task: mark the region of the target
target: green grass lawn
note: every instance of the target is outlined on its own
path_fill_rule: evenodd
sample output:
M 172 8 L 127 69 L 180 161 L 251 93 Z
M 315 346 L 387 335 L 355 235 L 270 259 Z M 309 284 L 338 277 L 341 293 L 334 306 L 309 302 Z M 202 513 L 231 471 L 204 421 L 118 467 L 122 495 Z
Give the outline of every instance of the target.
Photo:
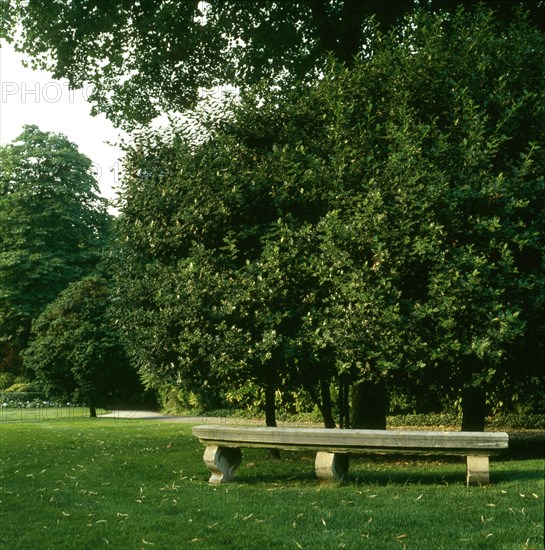
M 194 548 L 251 549 L 271 548 L 470 549 L 518 549 L 543 547 L 544 488 L 542 459 L 493 461 L 491 467 L 492 486 L 467 488 L 464 484 L 465 466 L 457 459 L 443 461 L 353 457 L 347 484 L 320 487 L 314 475 L 312 453 L 283 453 L 280 461 L 266 460 L 264 450 L 243 450 L 244 460 L 237 473 L 237 483 L 215 487 L 207 484 L 208 472 L 202 460 L 203 448 L 191 434 L 190 425 L 154 421 L 70 418 L 32 422 L 0 422 L 0 548 L 5 549 L 190 549 Z

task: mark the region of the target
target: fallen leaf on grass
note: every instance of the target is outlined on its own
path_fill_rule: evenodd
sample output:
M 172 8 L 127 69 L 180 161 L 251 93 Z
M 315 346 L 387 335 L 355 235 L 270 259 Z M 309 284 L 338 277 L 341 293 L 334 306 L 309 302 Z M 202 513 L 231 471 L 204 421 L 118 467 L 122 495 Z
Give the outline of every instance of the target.
M 142 539 L 142 543 L 148 545 L 153 545 L 156 544 L 151 542 L 144 540 L 146 539 Z

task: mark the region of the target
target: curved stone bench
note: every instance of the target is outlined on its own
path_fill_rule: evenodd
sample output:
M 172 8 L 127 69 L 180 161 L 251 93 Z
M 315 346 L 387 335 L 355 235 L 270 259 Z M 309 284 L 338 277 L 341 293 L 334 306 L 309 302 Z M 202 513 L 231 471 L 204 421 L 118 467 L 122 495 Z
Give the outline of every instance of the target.
M 483 485 L 489 483 L 489 456 L 508 448 L 508 435 L 503 432 L 454 432 L 432 431 L 379 430 L 303 428 L 283 428 L 210 425 L 193 426 L 193 433 L 205 447 L 204 460 L 211 473 L 209 482 L 214 484 L 232 481 L 236 470 L 242 461 L 241 448 L 275 448 L 285 450 L 316 450 L 315 472 L 321 482 L 332 480 L 342 481 L 348 470 L 348 453 L 406 454 L 435 455 L 461 455 L 467 457 L 466 481 L 468 485 Z

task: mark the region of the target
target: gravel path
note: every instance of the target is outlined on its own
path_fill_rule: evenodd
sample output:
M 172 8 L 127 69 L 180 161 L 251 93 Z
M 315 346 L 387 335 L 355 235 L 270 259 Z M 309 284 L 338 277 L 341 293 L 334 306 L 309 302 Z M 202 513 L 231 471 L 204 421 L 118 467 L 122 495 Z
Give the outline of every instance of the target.
M 131 419 L 135 419 L 158 420 L 168 422 L 197 424 L 201 423 L 214 424 L 263 424 L 263 422 L 256 420 L 225 417 L 190 416 L 184 416 L 164 415 L 156 411 L 121 410 L 115 410 L 105 414 L 99 415 L 102 418 Z

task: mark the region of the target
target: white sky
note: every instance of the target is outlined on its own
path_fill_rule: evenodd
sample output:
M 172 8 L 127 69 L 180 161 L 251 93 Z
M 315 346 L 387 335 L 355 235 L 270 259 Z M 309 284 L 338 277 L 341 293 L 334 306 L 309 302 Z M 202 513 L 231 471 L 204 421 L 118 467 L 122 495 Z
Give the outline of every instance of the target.
M 102 114 L 95 117 L 90 116 L 90 106 L 85 100 L 86 90 L 68 90 L 67 81 L 54 80 L 47 72 L 36 71 L 23 67 L 21 63 L 23 56 L 15 51 L 12 46 L 3 41 L 0 44 L 0 144 L 4 145 L 20 135 L 24 124 L 35 124 L 43 131 L 59 132 L 65 134 L 69 140 L 77 144 L 80 151 L 93 161 L 102 195 L 110 199 L 115 198 L 115 191 L 119 184 L 119 163 L 122 153 L 118 148 L 104 143 L 107 141 L 115 143 L 119 140 L 120 133 Z

